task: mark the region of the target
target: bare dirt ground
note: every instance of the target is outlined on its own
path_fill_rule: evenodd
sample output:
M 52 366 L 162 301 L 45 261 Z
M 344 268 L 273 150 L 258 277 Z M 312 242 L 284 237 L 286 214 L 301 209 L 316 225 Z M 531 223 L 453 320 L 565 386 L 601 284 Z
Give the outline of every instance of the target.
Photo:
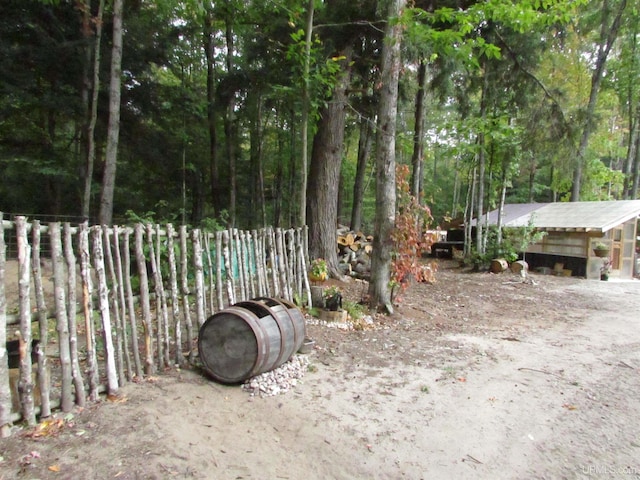
M 412 285 L 394 316 L 377 318 L 373 329 L 346 331 L 321 325 L 308 325 L 308 333 L 316 342 L 316 349 L 309 355 L 310 367 L 295 389 L 275 397 L 251 397 L 239 387 L 215 384 L 196 370 L 173 372 L 122 387 L 119 401 L 105 401 L 69 415 L 59 414 L 43 436 L 22 428 L 0 443 L 0 479 L 180 479 L 184 478 L 213 479 L 518 479 L 640 478 L 640 281 L 590 281 L 574 278 L 532 275 L 535 284 L 521 283 L 513 274 L 466 273 L 451 263 L 441 262 L 436 285 Z M 363 287 L 354 283 L 346 286 L 350 298 L 358 299 Z

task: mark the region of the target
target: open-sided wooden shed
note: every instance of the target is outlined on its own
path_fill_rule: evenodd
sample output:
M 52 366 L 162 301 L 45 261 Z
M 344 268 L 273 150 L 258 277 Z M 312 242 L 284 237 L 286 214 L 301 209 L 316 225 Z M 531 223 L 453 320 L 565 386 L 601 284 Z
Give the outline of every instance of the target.
M 599 279 L 603 262 L 593 251 L 596 243 L 605 243 L 609 248 L 608 258 L 612 266 L 611 277 L 633 278 L 638 244 L 638 218 L 640 214 L 640 199 L 619 201 L 544 203 L 534 204 L 505 204 L 502 214 L 502 224 L 504 228 L 528 226 L 530 221 L 535 228 L 547 232 L 542 241 L 529 246 L 526 255 L 526 260 L 532 269 L 544 267 L 576 276 L 584 276 L 590 279 Z M 498 211 L 494 210 L 480 220 L 481 224 L 498 225 Z

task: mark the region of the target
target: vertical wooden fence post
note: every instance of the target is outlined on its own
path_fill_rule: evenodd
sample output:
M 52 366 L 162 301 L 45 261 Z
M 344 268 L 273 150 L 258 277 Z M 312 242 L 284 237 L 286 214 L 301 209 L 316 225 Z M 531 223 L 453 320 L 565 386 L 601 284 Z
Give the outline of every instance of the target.
M 37 219 L 32 222 L 32 270 L 34 281 L 34 290 L 36 303 L 39 332 L 39 343 L 37 352 L 38 356 L 38 386 L 40 390 L 40 404 L 41 408 L 40 415 L 41 418 L 48 418 L 51 414 L 50 389 L 50 382 L 47 355 L 48 333 L 48 326 L 47 311 L 44 293 L 41 268 L 40 246 L 41 232 L 40 223 Z
M 188 253 L 187 230 L 186 225 L 181 225 L 179 232 L 181 254 L 180 259 L 181 295 L 184 315 L 187 330 L 188 358 L 190 363 L 195 362 L 195 350 L 193 347 L 194 337 L 193 328 L 193 324 L 191 319 L 189 299 L 188 270 Z
M 248 299 L 247 294 L 245 275 L 245 266 L 243 260 L 243 253 L 239 230 L 234 228 L 232 236 L 232 243 L 233 247 L 232 252 L 232 265 L 234 259 L 237 266 L 238 280 L 238 284 L 240 288 L 240 300 L 244 301 Z
M 169 280 L 171 296 L 171 323 L 174 329 L 175 349 L 174 360 L 177 367 L 183 366 L 185 362 L 182 352 L 182 339 L 178 293 L 176 258 L 174 247 L 174 241 L 175 231 L 173 225 L 169 223 L 166 225 L 167 235 L 167 243 L 169 270 Z
M 210 236 L 208 232 L 203 231 L 203 235 L 204 251 L 206 253 L 207 265 L 206 264 L 207 272 L 207 276 L 208 280 L 207 283 L 208 301 L 206 304 L 208 308 L 205 309 L 205 317 L 207 317 L 215 311 L 214 301 L 215 295 L 215 290 L 213 270 L 213 264 L 211 254 Z
M 8 354 L 5 347 L 7 338 L 6 331 L 6 305 L 5 282 L 6 254 L 6 245 L 4 235 L 3 213 L 0 211 L 0 437 L 5 438 L 9 436 L 11 432 L 11 398 L 8 365 Z
M 85 326 L 87 371 L 89 383 L 89 397 L 90 401 L 94 402 L 98 400 L 99 375 L 96 348 L 96 344 L 93 302 L 93 282 L 91 272 L 91 261 L 89 241 L 89 229 L 88 224 L 86 221 L 80 226 L 79 239 L 80 267 L 83 289 L 83 311 Z
M 142 312 L 142 321 L 144 329 L 145 357 L 145 372 L 148 376 L 154 373 L 154 361 L 153 363 L 154 354 L 152 338 L 153 333 L 152 328 L 149 294 L 149 289 L 147 271 L 147 267 L 144 254 L 143 241 L 143 225 L 138 223 L 135 227 L 135 250 L 137 262 L 140 287 L 140 300 Z
M 156 245 L 155 252 L 156 260 L 158 285 L 157 290 L 160 294 L 160 307 L 163 331 L 163 361 L 165 366 L 169 367 L 171 363 L 170 354 L 170 344 L 169 323 L 166 291 L 164 287 L 164 279 L 162 275 L 162 237 L 159 223 L 155 225 L 155 231 Z
M 224 261 L 226 280 L 227 295 L 228 299 L 228 304 L 232 304 L 236 303 L 234 278 L 232 262 L 230 258 L 230 245 L 231 241 L 229 231 L 226 230 L 222 232 L 222 240 L 223 246 L 222 253 Z
M 278 276 L 278 256 L 276 248 L 275 236 L 275 232 L 273 228 L 268 228 L 267 233 L 267 244 L 269 252 L 269 259 L 271 267 L 271 282 L 272 286 L 271 295 L 277 297 L 281 296 L 281 291 L 279 287 Z
M 217 302 L 218 310 L 224 309 L 223 290 L 223 281 L 222 268 L 223 264 L 222 245 L 222 231 L 217 231 L 215 235 L 216 245 L 215 253 L 216 273 L 216 282 Z
M 65 223 L 63 227 L 64 240 L 63 241 L 63 247 L 67 270 L 67 307 L 69 327 L 69 337 L 71 368 L 72 379 L 74 384 L 75 398 L 75 403 L 81 407 L 85 407 L 85 396 L 84 382 L 78 356 L 78 344 L 76 322 L 76 260 L 73 249 L 72 236 L 71 228 L 69 223 Z
M 131 270 L 130 229 L 125 228 L 124 232 L 123 245 L 124 279 L 126 294 L 128 315 L 131 332 L 131 344 L 135 369 L 135 376 L 139 378 L 143 378 L 143 370 L 140 355 L 138 341 L 138 329 L 137 318 L 134 303 L 134 299 L 131 281 Z
M 16 219 L 16 231 L 19 267 L 19 289 L 20 333 L 19 343 L 20 347 L 20 377 L 18 387 L 23 417 L 28 425 L 36 425 L 36 420 L 33 396 L 33 386 L 31 351 L 32 345 L 30 293 L 30 272 L 31 248 L 28 242 L 27 227 L 25 217 L 19 215 Z
M 253 254 L 253 261 L 254 269 L 253 273 L 256 291 L 258 297 L 262 297 L 266 296 L 263 281 L 263 270 L 262 268 L 264 257 L 261 247 L 261 237 L 259 237 L 258 231 L 254 229 L 251 232 L 251 236 L 253 240 L 252 246 Z
M 194 257 L 193 260 L 195 271 L 196 299 L 196 309 L 198 326 L 201 327 L 205 320 L 205 309 L 204 305 L 205 301 L 204 298 L 205 294 L 204 289 L 203 266 L 203 252 L 201 244 L 201 237 L 199 228 L 192 231 L 193 253 Z
M 256 286 L 255 281 L 256 277 L 255 264 L 255 247 L 252 234 L 247 231 L 241 235 L 243 252 L 242 258 L 245 270 L 245 275 L 247 286 L 247 293 L 250 298 L 256 297 Z
M 307 269 L 307 262 L 304 247 L 304 241 L 301 237 L 298 243 L 298 253 L 300 260 L 301 265 L 299 273 L 302 279 L 304 289 L 307 293 L 306 303 L 310 307 L 312 306 L 311 291 Z M 301 236 L 303 233 L 301 230 Z M 301 295 L 302 298 L 302 292 Z
M 154 283 L 156 314 L 156 341 L 157 363 L 158 370 L 162 371 L 164 367 L 165 342 L 164 341 L 164 313 L 163 302 L 164 292 L 161 274 L 159 268 L 159 264 L 156 253 L 158 249 L 154 247 L 154 242 L 153 240 L 155 233 L 151 224 L 147 224 L 146 228 L 147 240 L 147 247 L 149 251 L 148 256 Z
M 119 384 L 124 384 L 126 380 L 124 372 L 122 315 L 121 315 L 120 304 L 118 300 L 118 292 L 121 287 L 116 274 L 112 251 L 113 247 L 111 240 L 112 232 L 108 226 L 102 225 L 103 248 L 106 265 L 108 272 L 108 277 L 111 283 L 111 287 L 108 292 L 108 296 L 110 303 L 110 312 L 113 312 L 114 321 L 112 323 L 113 331 L 115 338 L 115 360 L 116 368 Z
M 104 343 L 105 361 L 105 370 L 107 378 L 107 395 L 114 396 L 118 394 L 119 387 L 114 347 L 113 342 L 113 337 L 108 296 L 108 288 L 104 263 L 103 240 L 102 229 L 98 226 L 92 228 L 92 235 L 93 257 L 98 289 L 98 305 L 100 313 Z
M 54 296 L 58 336 L 59 354 L 61 369 L 61 408 L 63 412 L 68 412 L 73 408 L 72 387 L 72 371 L 70 355 L 69 330 L 69 325 L 64 282 L 64 263 L 61 239 L 60 224 L 56 222 L 49 224 L 54 283 Z
M 122 312 L 118 317 L 118 323 L 117 328 L 120 334 L 119 338 L 118 353 L 120 359 L 119 368 L 126 369 L 126 377 L 122 375 L 120 381 L 124 384 L 125 380 L 131 381 L 134 375 L 132 371 L 132 367 L 130 351 L 128 344 L 128 337 L 126 325 L 127 307 L 123 275 L 123 268 L 120 250 L 120 227 L 114 224 L 113 229 L 113 261 L 115 273 L 114 292 L 114 300 L 119 306 L 119 311 Z M 124 365 L 121 364 L 124 360 Z
M 290 299 L 289 287 L 287 277 L 287 261 L 283 230 L 277 227 L 276 232 L 276 240 L 277 262 L 279 285 L 282 296 L 287 299 Z

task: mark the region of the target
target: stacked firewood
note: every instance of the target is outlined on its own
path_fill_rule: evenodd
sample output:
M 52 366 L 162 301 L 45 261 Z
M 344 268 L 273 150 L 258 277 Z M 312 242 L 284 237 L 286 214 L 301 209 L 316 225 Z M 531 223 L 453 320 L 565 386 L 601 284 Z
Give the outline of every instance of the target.
M 370 276 L 371 262 L 370 256 L 373 248 L 373 236 L 351 230 L 346 227 L 339 227 L 337 230 L 337 244 L 339 264 L 342 270 L 345 274 L 359 278 L 367 278 Z

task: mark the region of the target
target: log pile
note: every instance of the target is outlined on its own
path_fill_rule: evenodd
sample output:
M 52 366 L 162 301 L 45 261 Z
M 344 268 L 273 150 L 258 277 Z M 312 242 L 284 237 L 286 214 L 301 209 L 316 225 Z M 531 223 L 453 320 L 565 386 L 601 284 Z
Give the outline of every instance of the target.
M 350 230 L 346 227 L 339 227 L 337 230 L 337 244 L 339 265 L 344 274 L 359 278 L 367 278 L 370 276 L 371 262 L 370 256 L 373 249 L 373 236 L 364 234 L 363 232 L 357 232 Z

